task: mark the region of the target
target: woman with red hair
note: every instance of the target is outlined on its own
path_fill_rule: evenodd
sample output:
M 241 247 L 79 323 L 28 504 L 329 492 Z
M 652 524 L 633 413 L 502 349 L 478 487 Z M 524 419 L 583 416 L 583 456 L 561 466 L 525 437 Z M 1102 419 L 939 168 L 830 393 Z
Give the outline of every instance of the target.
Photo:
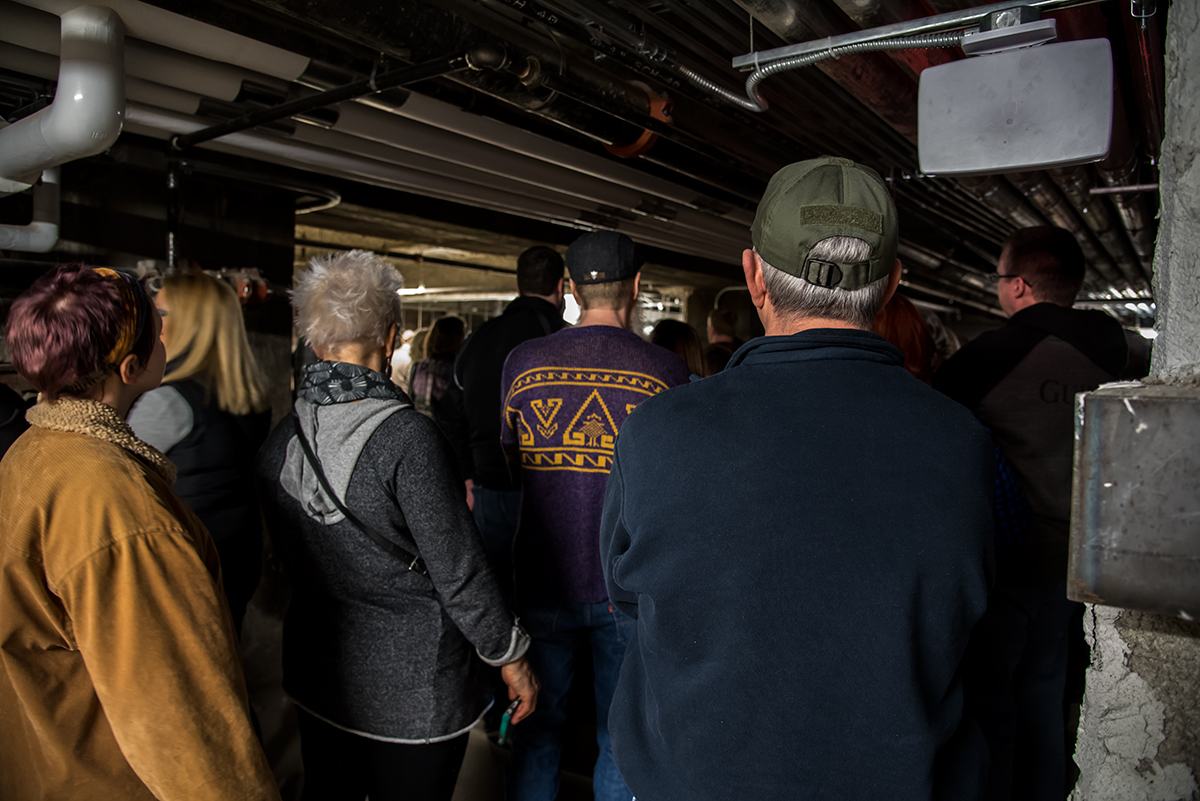
M 217 551 L 203 526 L 171 489 L 176 469 L 162 454 L 135 436 L 124 420 L 136 398 L 161 383 L 166 355 L 159 337 L 161 319 L 140 284 L 126 273 L 71 265 L 42 277 L 11 306 L 5 328 L 13 364 L 40 392 L 39 403 L 26 413 L 30 426 L 0 462 L 0 688 L 0 797 L 96 799 L 279 799 L 271 773 L 252 730 L 231 620 L 221 589 Z

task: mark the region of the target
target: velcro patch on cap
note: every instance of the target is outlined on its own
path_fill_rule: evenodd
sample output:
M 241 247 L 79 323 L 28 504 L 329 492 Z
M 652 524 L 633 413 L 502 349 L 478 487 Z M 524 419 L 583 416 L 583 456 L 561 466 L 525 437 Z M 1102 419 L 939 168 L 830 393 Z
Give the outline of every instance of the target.
M 883 217 L 876 212 L 863 208 L 831 204 L 826 205 L 810 205 L 800 207 L 798 215 L 798 224 L 805 226 L 840 226 L 853 227 L 879 235 L 883 234 Z

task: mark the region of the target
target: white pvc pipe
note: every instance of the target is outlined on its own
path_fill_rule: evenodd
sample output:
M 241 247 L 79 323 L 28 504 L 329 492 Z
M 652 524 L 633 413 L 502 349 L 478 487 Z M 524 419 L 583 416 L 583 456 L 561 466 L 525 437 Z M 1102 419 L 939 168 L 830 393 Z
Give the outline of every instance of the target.
M 61 56 L 55 100 L 51 105 L 0 130 L 0 177 L 8 181 L 0 190 L 9 193 L 26 189 L 36 181 L 39 174 L 47 168 L 104 151 L 113 144 L 121 130 L 124 114 L 123 26 L 120 18 L 108 8 L 82 6 L 63 14 Z
M 11 250 L 42 253 L 50 251 L 58 241 L 60 197 L 59 186 L 59 169 L 55 167 L 43 171 L 41 183 L 33 188 L 33 211 L 32 222 L 25 226 L 0 225 L 0 250 Z
M 580 221 L 578 210 L 467 183 L 463 181 L 370 159 L 256 133 L 240 132 L 204 143 L 201 147 L 376 185 L 483 208 L 576 227 L 593 227 Z M 726 242 L 719 248 L 687 237 L 675 236 L 650 226 L 648 220 L 642 224 L 621 223 L 620 229 L 639 241 L 684 253 L 713 259 L 733 261 L 740 260 L 742 244 Z M 203 120 L 132 103 L 127 107 L 130 132 L 163 138 L 176 133 L 189 133 L 207 125 Z
M 127 36 L 125 43 L 125 66 L 127 75 L 207 97 L 233 102 L 239 95 L 244 81 L 249 80 L 269 88 L 284 96 L 289 91 L 289 83 L 267 75 L 224 63 L 214 61 Z M 7 0 L 0 0 L 0 42 L 58 56 L 60 51 L 59 17 Z
M 214 61 L 234 65 L 287 81 L 296 80 L 307 68 L 311 59 L 283 49 L 135 0 L 106 0 L 106 5 L 118 13 L 125 22 L 130 36 Z M 18 0 L 21 4 L 60 15 L 75 7 L 79 0 Z

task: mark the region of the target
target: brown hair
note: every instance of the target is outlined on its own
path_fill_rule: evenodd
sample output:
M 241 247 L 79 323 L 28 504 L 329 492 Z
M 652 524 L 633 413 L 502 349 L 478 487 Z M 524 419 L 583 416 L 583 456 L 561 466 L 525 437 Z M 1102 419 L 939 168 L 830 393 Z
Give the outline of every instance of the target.
M 693 374 L 705 377 L 707 372 L 700 336 L 692 326 L 682 321 L 671 319 L 662 319 L 654 327 L 650 336 L 650 342 L 675 353 Z
M 1086 261 L 1079 243 L 1071 233 L 1061 228 L 1049 226 L 1041 226 L 1018 230 L 1009 236 L 1002 251 L 1001 264 L 1007 264 L 1008 274 L 1020 276 L 1032 289 L 1036 300 L 1070 307 L 1081 289 L 1085 277 Z

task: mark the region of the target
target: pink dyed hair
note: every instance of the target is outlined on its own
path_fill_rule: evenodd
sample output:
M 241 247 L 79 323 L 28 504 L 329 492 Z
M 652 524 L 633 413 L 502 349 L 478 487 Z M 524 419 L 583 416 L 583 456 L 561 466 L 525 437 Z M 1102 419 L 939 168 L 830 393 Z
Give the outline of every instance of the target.
M 8 348 L 17 371 L 31 382 L 47 400 L 53 401 L 67 388 L 105 367 L 105 359 L 116 344 L 127 313 L 116 285 L 86 265 L 65 265 L 41 277 L 15 301 L 9 311 L 5 327 Z M 135 280 L 133 284 L 137 305 L 137 314 L 145 320 L 132 351 L 142 365 L 147 364 L 153 351 L 156 329 L 151 317 L 155 312 L 143 288 Z

